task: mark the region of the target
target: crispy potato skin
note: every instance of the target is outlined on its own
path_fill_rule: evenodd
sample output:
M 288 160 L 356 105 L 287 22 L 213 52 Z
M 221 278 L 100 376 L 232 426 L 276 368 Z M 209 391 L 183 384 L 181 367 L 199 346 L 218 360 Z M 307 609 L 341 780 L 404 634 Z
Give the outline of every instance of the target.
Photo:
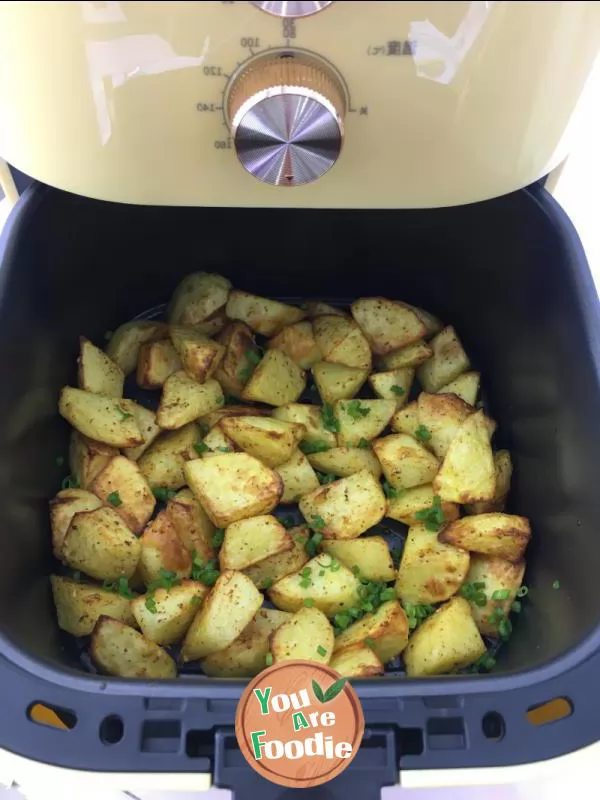
M 93 631 L 90 652 L 93 661 L 101 673 L 118 677 L 156 679 L 168 679 L 177 677 L 177 669 L 174 661 L 162 648 L 147 639 L 139 632 L 119 621 L 102 616 L 98 621 Z
M 439 534 L 440 541 L 478 553 L 503 559 L 515 563 L 520 562 L 531 537 L 531 530 L 529 522 L 525 517 L 500 513 L 486 513 L 457 520 L 446 526 Z
M 402 653 L 407 646 L 409 633 L 408 619 L 399 602 L 393 600 L 383 603 L 375 612 L 367 614 L 361 619 L 351 625 L 335 639 L 334 654 L 339 654 L 349 647 L 364 643 L 368 638 L 371 642 L 373 651 L 381 662 L 385 664 L 393 658 Z
M 291 660 L 307 660 L 325 664 L 329 662 L 334 647 L 334 634 L 333 629 L 325 614 L 315 607 L 305 607 L 298 610 L 273 633 L 270 638 L 270 649 L 275 663 Z
M 120 620 L 126 624 L 134 624 L 130 600 L 119 595 L 102 589 L 96 585 L 81 583 L 62 576 L 54 575 L 50 578 L 53 597 L 57 614 L 57 621 L 60 628 L 74 636 L 80 637 L 90 635 L 100 616 L 106 616 Z

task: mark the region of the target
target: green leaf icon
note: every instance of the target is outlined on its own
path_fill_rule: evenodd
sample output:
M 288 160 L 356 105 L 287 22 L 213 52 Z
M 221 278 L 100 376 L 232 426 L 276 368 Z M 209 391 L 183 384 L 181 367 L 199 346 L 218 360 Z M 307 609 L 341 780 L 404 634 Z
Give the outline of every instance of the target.
M 313 678 L 312 683 L 312 688 L 316 698 L 322 703 L 326 702 L 325 701 L 325 697 L 323 692 L 319 684 Z
M 324 695 L 324 702 L 326 703 L 332 700 L 340 694 L 343 689 L 347 679 L 346 677 L 343 677 L 333 683 L 326 691 Z

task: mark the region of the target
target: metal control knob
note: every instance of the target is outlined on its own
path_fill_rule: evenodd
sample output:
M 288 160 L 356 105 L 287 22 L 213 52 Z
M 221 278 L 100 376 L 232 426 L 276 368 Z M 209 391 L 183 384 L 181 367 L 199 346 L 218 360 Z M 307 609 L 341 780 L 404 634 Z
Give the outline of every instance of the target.
M 297 18 L 309 16 L 323 10 L 332 4 L 332 0 L 320 2 L 319 1 L 309 2 L 257 2 L 251 0 L 253 5 L 272 15 L 284 18 Z
M 227 110 L 235 148 L 239 159 L 246 170 L 264 183 L 281 186 L 296 186 L 309 183 L 319 178 L 333 166 L 339 156 L 342 145 L 346 100 L 341 83 L 332 71 L 303 57 L 289 56 L 264 60 L 250 65 L 237 76 L 228 94 Z

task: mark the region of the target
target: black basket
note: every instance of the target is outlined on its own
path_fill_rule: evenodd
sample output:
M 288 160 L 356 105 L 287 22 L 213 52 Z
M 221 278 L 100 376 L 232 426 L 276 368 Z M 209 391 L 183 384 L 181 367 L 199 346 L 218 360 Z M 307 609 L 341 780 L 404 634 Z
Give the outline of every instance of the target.
M 183 275 L 199 268 L 224 273 L 239 287 L 272 296 L 341 297 L 382 294 L 417 303 L 453 323 L 482 374 L 491 412 L 515 463 L 510 510 L 530 517 L 533 529 L 526 580 L 530 590 L 509 645 L 501 649 L 493 673 L 422 680 L 393 676 L 353 683 L 363 703 L 367 725 L 363 746 L 349 769 L 325 787 L 334 796 L 378 797 L 381 786 L 397 784 L 399 770 L 511 766 L 552 758 L 591 744 L 600 739 L 600 701 L 595 684 L 600 665 L 600 592 L 596 554 L 600 561 L 598 467 L 600 463 L 599 386 L 600 320 L 597 295 L 579 240 L 566 216 L 540 185 L 485 203 L 438 210 L 386 211 L 147 208 L 93 201 L 34 184 L 25 193 L 4 231 L 0 251 L 0 493 L 0 677 L 5 702 L 0 725 L 0 748 L 65 768 L 113 772 L 211 772 L 215 786 L 276 798 L 283 790 L 262 780 L 248 767 L 236 746 L 233 728 L 236 704 L 245 683 L 189 675 L 172 682 L 125 681 L 84 673 L 57 630 L 47 581 L 52 564 L 46 505 L 64 475 L 55 458 L 66 450 L 68 430 L 55 411 L 59 387 L 72 381 L 79 334 L 101 342 L 104 331 L 166 300 Z M 562 697 L 566 715 L 547 724 L 533 724 L 531 710 Z M 42 726 L 30 718 L 36 702 L 57 710 L 68 730 Z

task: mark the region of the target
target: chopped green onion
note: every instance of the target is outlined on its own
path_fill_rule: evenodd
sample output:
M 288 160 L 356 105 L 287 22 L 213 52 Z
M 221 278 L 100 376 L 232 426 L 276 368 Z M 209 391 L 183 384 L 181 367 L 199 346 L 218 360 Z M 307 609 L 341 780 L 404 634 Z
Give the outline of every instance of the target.
M 322 529 L 326 526 L 326 521 L 319 515 L 315 515 L 317 516 L 312 516 L 312 521 L 309 526 L 316 531 L 320 531 Z
M 115 405 L 115 409 L 121 416 L 121 421 L 125 421 L 129 419 L 133 418 L 133 414 L 123 411 L 123 410 L 119 405 Z
M 153 487 L 152 491 L 156 499 L 162 502 L 166 502 L 174 497 L 178 493 L 174 490 L 161 487 Z
M 266 657 L 265 658 L 265 662 L 267 666 L 271 666 L 273 663 L 273 657 L 272 653 L 267 653 Z
M 475 582 L 472 584 L 474 588 L 476 591 L 483 590 L 487 587 L 485 582 Z
M 330 568 L 331 572 L 335 572 L 339 571 L 341 567 L 341 563 L 335 559 L 332 559 L 332 561 L 330 565 Z
M 401 491 L 391 486 L 387 481 L 383 481 L 383 489 L 385 494 L 387 498 L 392 499 L 396 499 L 401 496 Z
M 560 589 L 560 582 L 559 580 L 555 580 L 552 585 L 552 588 L 555 589 L 555 590 Z
M 352 566 L 352 571 L 355 576 L 358 577 L 360 576 L 360 567 L 356 564 Z
M 196 452 L 200 455 L 210 451 L 210 450 L 209 446 L 205 443 L 201 441 L 194 444 L 194 448 Z
M 514 613 L 520 613 L 522 609 L 522 605 L 520 601 L 519 600 L 515 600 L 511 605 L 511 611 Z
M 327 451 L 330 449 L 328 444 L 322 440 L 318 440 L 314 442 L 310 442 L 302 441 L 299 445 L 299 449 L 305 454 L 311 454 L 323 452 Z
M 440 528 L 446 521 L 444 512 L 441 503 L 440 496 L 434 495 L 431 506 L 428 508 L 420 510 L 415 513 L 415 517 L 419 522 L 424 522 L 427 530 L 431 532 L 438 532 Z
M 296 526 L 296 523 L 294 517 L 289 515 L 279 518 L 279 522 L 287 529 L 290 529 Z
M 317 652 L 320 656 L 324 657 L 327 655 L 327 651 L 326 648 L 321 645 L 320 644 L 317 648 Z
M 322 408 L 321 414 L 323 425 L 327 431 L 334 433 L 340 433 L 340 424 L 335 415 L 333 406 L 325 401 Z
M 512 631 L 512 625 L 509 619 L 505 617 L 506 618 L 501 619 L 499 623 L 498 630 L 500 635 L 503 640 L 507 640 L 510 636 Z
M 477 592 L 472 599 L 475 605 L 479 607 L 485 607 L 488 601 L 486 595 L 482 592 Z
M 229 453 L 231 452 L 230 448 L 222 446 L 218 447 L 216 449 L 217 452 L 225 453 Z
M 225 529 L 217 528 L 212 539 L 212 545 L 215 547 L 219 547 L 223 544 L 225 532 Z
M 151 595 L 146 598 L 145 602 L 145 606 L 152 614 L 156 614 L 157 612 L 156 599 Z
M 337 476 L 330 474 L 324 474 L 317 472 L 317 476 L 319 481 L 321 485 L 326 485 L 333 482 L 337 480 Z
M 266 590 L 270 589 L 271 588 L 273 584 L 273 580 L 270 578 L 265 578 L 262 583 L 262 588 Z
M 369 443 L 366 439 L 361 437 L 359 440 L 358 444 L 358 448 L 362 449 L 366 449 L 369 448 Z
M 360 400 L 351 400 L 345 404 L 344 409 L 345 413 L 349 416 L 354 420 L 359 420 L 369 415 L 371 410 L 371 409 L 367 407 L 363 407 Z
M 497 590 L 493 592 L 491 600 L 495 601 L 500 601 L 508 599 L 510 595 L 510 591 L 507 589 L 503 589 L 501 590 Z
M 415 431 L 415 438 L 422 442 L 426 442 L 430 440 L 432 436 L 431 432 L 427 427 L 423 425 L 419 425 Z
M 520 598 L 526 597 L 529 591 L 528 587 L 526 585 L 522 585 L 518 590 L 516 594 L 517 597 Z
M 385 602 L 393 600 L 396 598 L 396 594 L 394 588 L 388 587 L 381 592 L 380 596 L 381 602 Z
M 312 598 L 304 598 L 303 602 L 305 607 L 312 608 L 314 605 L 314 599 Z
M 373 639 L 369 637 L 367 637 L 364 641 L 365 645 L 371 649 L 374 649 L 375 645 L 375 643 Z
M 118 492 L 119 491 L 112 491 L 107 497 L 108 502 L 113 506 L 116 507 L 122 506 L 123 502 Z
M 393 394 L 398 395 L 396 396 L 401 396 L 405 394 L 405 391 L 401 386 L 397 385 L 392 385 L 390 388 Z
M 343 630 L 348 627 L 352 620 L 349 614 L 345 612 L 340 612 L 334 615 L 334 624 L 339 628 Z

